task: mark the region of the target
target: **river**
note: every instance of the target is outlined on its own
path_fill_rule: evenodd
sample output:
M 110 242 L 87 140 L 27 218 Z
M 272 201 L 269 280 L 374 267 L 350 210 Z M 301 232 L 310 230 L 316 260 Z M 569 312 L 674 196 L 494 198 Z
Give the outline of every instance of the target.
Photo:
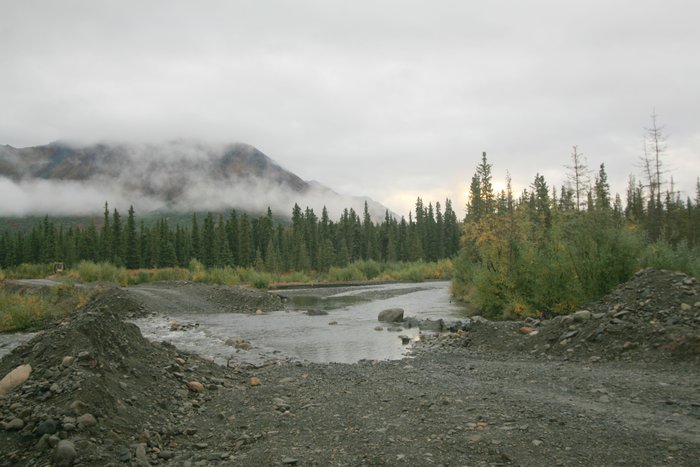
M 169 316 L 160 315 L 134 320 L 146 338 L 156 341 L 168 341 L 184 350 L 195 352 L 221 364 L 234 363 L 247 363 L 257 365 L 276 360 L 353 363 L 365 359 L 374 360 L 399 359 L 406 355 L 411 347 L 403 344 L 400 336 L 417 339 L 421 331 L 417 328 L 387 331 L 388 324 L 378 322 L 377 317 L 380 311 L 390 308 L 401 308 L 405 310 L 404 316 L 426 319 L 453 321 L 466 318 L 466 308 L 451 302 L 448 281 L 415 283 L 388 284 L 354 287 L 282 290 L 278 293 L 287 298 L 284 309 L 258 315 L 226 313 L 181 313 Z M 244 350 L 231 345 L 238 340 L 250 342 L 250 349 Z M 309 310 L 326 312 L 326 315 L 308 315 Z

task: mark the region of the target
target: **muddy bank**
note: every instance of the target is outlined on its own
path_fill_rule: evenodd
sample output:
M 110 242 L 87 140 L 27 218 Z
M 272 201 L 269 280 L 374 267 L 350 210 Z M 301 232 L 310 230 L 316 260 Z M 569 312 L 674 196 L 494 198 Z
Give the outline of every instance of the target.
M 700 454 L 700 371 L 695 354 L 661 346 L 640 346 L 633 352 L 591 361 L 583 342 L 598 354 L 607 353 L 614 339 L 571 341 L 574 351 L 547 351 L 542 348 L 552 335 L 574 325 L 585 330 L 592 321 L 531 323 L 537 335 L 519 334 L 522 323 L 477 322 L 466 332 L 447 334 L 418 343 L 412 358 L 394 361 L 335 364 L 277 363 L 258 368 L 225 368 L 166 344 L 154 344 L 144 339 L 136 326 L 123 320 L 144 312 L 143 306 L 120 289 L 101 294 L 82 311 L 22 345 L 0 361 L 0 376 L 21 364 L 30 364 L 33 370 L 25 383 L 0 399 L 0 465 L 212 465 L 696 465 Z M 664 272 L 652 280 L 666 303 L 678 296 L 698 298 L 695 283 L 674 287 L 690 278 L 674 277 L 668 293 Z M 669 337 L 693 333 L 695 321 L 681 321 Z M 612 294 L 600 303 L 614 303 L 618 296 Z M 627 336 L 606 331 L 619 342 Z M 651 280 L 648 271 L 635 280 Z

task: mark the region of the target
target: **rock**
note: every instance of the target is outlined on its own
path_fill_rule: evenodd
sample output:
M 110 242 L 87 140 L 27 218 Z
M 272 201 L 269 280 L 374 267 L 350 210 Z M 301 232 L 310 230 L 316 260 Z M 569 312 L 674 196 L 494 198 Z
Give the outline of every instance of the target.
M 75 400 L 72 404 L 71 402 L 70 408 L 76 415 L 80 415 L 86 413 L 89 408 L 88 405 L 83 402 L 79 400 Z
M 387 328 L 388 333 L 389 332 L 401 332 L 403 329 L 401 327 L 395 326 L 391 326 Z
M 158 458 L 167 460 L 171 459 L 175 457 L 175 453 L 172 451 L 167 450 L 163 450 L 158 453 Z
M 680 309 L 681 307 L 681 311 L 687 312 L 692 310 L 692 306 L 691 305 L 686 303 L 682 303 Z
M 143 465 L 149 465 L 148 459 L 146 453 L 146 444 L 144 443 L 140 443 L 136 445 L 135 452 L 135 456 L 138 462 Z
M 74 444 L 69 440 L 60 440 L 54 452 L 53 457 L 55 463 L 59 466 L 72 466 L 77 456 L 77 454 Z
M 336 325 L 338 324 L 337 321 L 333 320 L 334 321 L 331 321 L 327 324 L 330 325 Z
M 25 424 L 23 420 L 19 418 L 13 418 L 8 422 L 4 423 L 4 426 L 5 430 L 10 431 L 14 431 L 19 430 L 23 428 Z
M 84 427 L 91 427 L 97 425 L 97 421 L 95 417 L 91 414 L 89 413 L 85 413 L 77 418 L 77 422 L 79 426 Z
M 419 327 L 421 322 L 417 319 L 413 317 L 406 317 L 403 319 L 403 323 L 405 327 L 410 329 L 411 328 Z
M 592 315 L 591 311 L 587 310 L 578 310 L 580 311 L 576 311 L 573 315 L 573 318 L 574 322 L 578 322 L 587 321 L 591 319 Z
M 245 340 L 241 339 L 234 344 L 235 348 L 243 350 L 250 350 L 251 346 L 251 343 Z
M 390 309 L 387 309 L 380 312 L 378 316 L 378 320 L 384 322 L 399 322 L 403 321 L 404 310 L 400 308 L 394 308 Z
M 282 412 L 288 411 L 290 408 L 290 404 L 289 406 L 288 402 L 283 399 L 276 397 L 272 399 L 273 405 L 275 406 L 275 410 Z
M 518 333 L 522 334 L 527 335 L 531 333 L 536 331 L 535 328 L 528 326 L 523 326 L 518 329 Z
M 410 343 L 411 342 L 411 338 L 409 336 L 405 335 L 400 335 L 398 336 L 401 340 L 403 345 L 406 345 Z
M 533 445 L 535 446 L 539 446 L 543 444 L 543 441 L 542 441 L 538 439 L 534 439 L 532 442 Z
M 311 316 L 321 316 L 328 315 L 328 312 L 323 310 L 307 310 L 305 313 L 306 315 Z
M 186 384 L 189 390 L 195 392 L 199 393 L 204 391 L 204 387 L 203 384 L 197 381 L 190 381 L 186 383 Z
M 131 461 L 132 458 L 130 450 L 126 447 L 122 446 L 116 450 L 116 454 L 119 461 L 123 462 L 127 462 Z
M 298 459 L 287 456 L 286 456 L 282 458 L 281 463 L 284 465 L 294 465 L 298 463 Z
M 28 378 L 31 373 L 32 369 L 31 365 L 25 364 L 15 368 L 6 375 L 0 381 L 0 395 L 4 395 L 7 394 L 15 388 L 23 384 Z
M 378 331 L 383 331 L 384 328 L 380 326 L 377 326 L 373 328 L 375 329 L 373 330 Z
M 250 386 L 254 387 L 262 385 L 262 384 L 261 380 L 257 377 L 254 376 L 250 378 L 249 382 Z
M 70 356 L 65 356 L 62 360 L 62 366 L 65 367 L 69 367 L 73 364 L 74 360 L 74 357 Z
M 434 320 L 427 319 L 420 322 L 419 326 L 422 330 L 427 331 L 438 332 L 442 332 L 446 329 L 443 319 Z
M 57 429 L 57 425 L 55 420 L 49 418 L 43 421 L 37 426 L 36 431 L 37 435 L 50 435 L 56 433 Z

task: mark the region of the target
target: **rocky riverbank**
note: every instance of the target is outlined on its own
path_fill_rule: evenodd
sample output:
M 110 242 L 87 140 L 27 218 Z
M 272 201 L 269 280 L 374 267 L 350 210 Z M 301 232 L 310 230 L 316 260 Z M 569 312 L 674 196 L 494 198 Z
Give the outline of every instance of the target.
M 528 323 L 491 323 L 477 318 L 467 330 L 437 335 L 416 343 L 413 357 L 395 361 L 365 361 L 354 364 L 273 363 L 260 368 L 219 366 L 167 344 L 153 344 L 142 337 L 137 327 L 123 320 L 149 311 L 120 289 L 107 290 L 81 311 L 22 345 L 0 361 L 0 376 L 26 363 L 33 369 L 25 382 L 0 398 L 0 465 L 355 465 L 696 465 L 700 454 L 700 353 L 693 344 L 700 321 L 698 287 L 694 279 L 668 272 L 645 270 L 602 300 L 570 318 Z

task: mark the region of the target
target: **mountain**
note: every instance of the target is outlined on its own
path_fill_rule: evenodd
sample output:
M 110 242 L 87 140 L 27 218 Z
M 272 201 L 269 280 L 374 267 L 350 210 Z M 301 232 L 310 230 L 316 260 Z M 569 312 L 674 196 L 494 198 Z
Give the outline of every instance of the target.
M 294 203 L 314 209 L 318 214 L 325 205 L 332 217 L 338 217 L 344 208 L 353 208 L 361 215 L 366 200 L 374 221 L 383 220 L 387 208 L 372 199 L 342 195 L 316 182 L 308 182 L 282 167 L 255 147 L 245 144 L 212 145 L 199 142 L 178 140 L 162 144 L 108 144 L 78 145 L 61 142 L 26 148 L 0 146 L 0 215 L 53 214 L 79 215 L 100 212 L 105 202 L 124 210 L 132 204 L 138 212 L 167 211 L 218 211 L 233 208 L 253 213 L 263 213 L 269 205 L 277 215 L 289 216 Z

